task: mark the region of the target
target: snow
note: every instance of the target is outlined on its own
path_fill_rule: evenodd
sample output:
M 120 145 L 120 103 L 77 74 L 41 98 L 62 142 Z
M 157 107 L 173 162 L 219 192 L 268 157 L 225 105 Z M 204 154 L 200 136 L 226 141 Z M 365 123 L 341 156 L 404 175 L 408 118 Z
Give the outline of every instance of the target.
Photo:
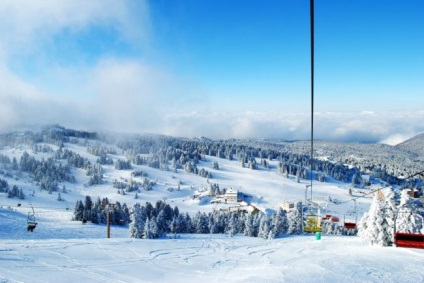
M 226 204 L 193 201 L 191 196 L 209 186 L 206 179 L 183 171 L 162 171 L 143 166 L 132 167 L 148 173 L 150 179 L 157 180 L 157 184 L 152 191 L 142 191 L 138 193 L 139 199 L 134 199 L 134 193 L 118 194 L 112 186 L 113 179 L 131 179 L 131 170 L 116 170 L 111 166 L 102 166 L 104 170 L 104 184 L 90 187 L 84 185 L 88 179 L 83 169 L 73 169 L 78 183 L 72 184 L 65 183 L 68 193 L 61 194 L 65 201 L 57 202 L 57 193 L 50 194 L 37 188 L 23 176 L 22 178 L 6 178 L 11 186 L 16 184 L 27 195 L 26 200 L 8 199 L 5 193 L 0 193 L 0 282 L 223 282 L 424 282 L 424 276 L 421 270 L 424 259 L 424 250 L 370 246 L 357 237 L 323 235 L 321 240 L 316 240 L 313 234 L 292 235 L 270 240 L 242 236 L 214 235 L 180 235 L 176 238 L 150 240 L 129 238 L 128 227 L 111 226 L 111 239 L 106 239 L 106 225 L 83 224 L 71 220 L 75 202 L 89 195 L 94 199 L 98 196 L 107 197 L 112 201 L 126 202 L 130 206 L 137 202 L 144 203 L 165 200 L 172 206 L 178 206 L 180 211 L 193 214 L 198 211 L 209 212 Z M 275 173 L 276 161 L 270 161 L 270 169 L 259 167 L 258 171 L 242 167 L 238 162 L 206 156 L 206 161 L 199 162 L 198 169 L 204 168 L 212 173 L 211 183 L 218 183 L 221 188 L 231 188 L 252 196 L 252 202 L 260 209 L 271 213 L 276 211 L 283 201 L 304 201 L 305 192 L 310 199 L 310 189 L 305 189 L 309 181 L 296 182 L 291 175 L 289 179 Z M 313 200 L 322 206 L 321 213 L 339 216 L 342 221 L 345 214 L 354 208 L 348 193 L 350 185 L 331 180 L 326 183 L 313 182 Z M 33 206 L 38 225 L 32 234 L 26 230 L 28 212 L 32 212 Z M 66 143 L 66 147 L 91 160 L 98 158 L 87 153 L 85 147 Z M 370 207 L 371 200 L 365 197 L 357 200 L 358 218 Z M 3 148 L 0 153 L 19 158 L 26 148 L 14 149 Z M 219 170 L 211 169 L 214 161 L 219 163 Z M 338 205 L 327 201 L 329 197 L 342 203 Z M 121 155 L 113 155 L 113 159 L 126 158 Z M 353 191 L 354 195 L 361 195 L 359 189 Z M 181 191 L 175 190 L 181 181 Z M 43 153 L 38 156 L 45 158 L 49 155 Z M 35 189 L 35 197 L 28 196 Z
M 369 246 L 358 237 L 323 235 L 321 240 L 316 240 L 313 234 L 295 235 L 269 240 L 238 235 L 231 237 L 227 235 L 178 235 L 175 240 L 171 234 L 168 238 L 152 240 L 128 238 L 128 227 L 111 226 L 111 239 L 106 239 L 106 226 L 71 221 L 72 210 L 67 210 L 58 206 L 54 208 L 35 208 L 38 225 L 32 233 L 26 231 L 26 213 L 30 208 L 23 205 L 19 207 L 0 208 L 0 282 L 198 282 L 372 282 L 423 282 L 424 276 L 421 270 L 424 259 L 424 250 L 389 247 Z
M 32 234 L 25 231 L 25 219 L 16 212 L 6 209 L 0 209 L 2 220 L 6 218 L 6 224 L 13 221 L 14 225 L 2 225 L 0 245 L 0 282 L 202 282 L 333 282 L 337 281 L 350 282 L 422 282 L 424 278 L 421 268 L 424 257 L 424 250 L 369 246 L 356 237 L 322 235 L 321 240 L 315 240 L 314 235 L 289 236 L 272 240 L 253 238 L 238 235 L 233 237 L 225 235 L 182 235 L 176 239 L 172 238 L 153 240 L 127 238 L 128 229 L 112 227 L 112 238 L 104 239 L 106 230 L 104 225 L 84 224 L 41 218 L 39 224 Z

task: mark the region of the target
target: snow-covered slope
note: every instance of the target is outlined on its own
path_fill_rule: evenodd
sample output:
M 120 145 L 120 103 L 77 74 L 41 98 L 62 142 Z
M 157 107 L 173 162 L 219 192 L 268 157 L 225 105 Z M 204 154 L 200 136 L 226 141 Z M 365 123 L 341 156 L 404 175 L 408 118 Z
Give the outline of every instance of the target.
M 424 133 L 415 136 L 395 146 L 398 148 L 405 151 L 408 151 L 416 155 L 418 159 L 423 159 L 424 157 Z
M 15 176 L 10 177 L 0 176 L 8 181 L 10 186 L 16 185 L 23 190 L 26 196 L 25 200 L 8 199 L 4 193 L 0 193 L 0 205 L 15 207 L 20 202 L 22 207 L 27 210 L 32 206 L 42 209 L 46 207 L 62 210 L 69 207 L 72 211 L 77 200 L 83 200 L 86 195 L 90 195 L 93 199 L 107 197 L 110 201 L 124 203 L 130 206 L 137 202 L 143 203 L 148 202 L 154 203 L 158 200 L 165 200 L 173 206 L 178 206 L 181 211 L 192 213 L 199 211 L 208 212 L 218 208 L 222 205 L 208 202 L 212 199 L 207 197 L 202 201 L 193 200 L 193 195 L 209 189 L 208 179 L 188 173 L 181 169 L 174 171 L 163 171 L 143 165 L 132 165 L 132 170 L 116 170 L 113 165 L 102 165 L 103 173 L 103 180 L 102 184 L 91 186 L 87 185 L 89 178 L 83 169 L 73 168 L 71 173 L 77 178 L 75 183 L 63 182 L 68 192 L 60 194 L 64 201 L 57 201 L 59 191 L 50 194 L 37 188 L 25 174 L 19 178 Z M 209 182 L 219 184 L 220 188 L 234 189 L 252 196 L 250 201 L 264 211 L 275 212 L 283 201 L 293 202 L 305 200 L 305 192 L 310 200 L 311 189 L 306 187 L 311 181 L 302 179 L 297 183 L 294 176 L 286 177 L 276 173 L 277 161 L 270 161 L 270 168 L 260 167 L 256 170 L 241 167 L 239 162 L 210 156 L 206 156 L 205 161 L 201 161 L 196 165 L 199 169 L 203 168 L 211 173 L 213 177 Z M 348 202 L 352 197 L 348 195 L 350 184 L 336 181 L 329 178 L 325 183 L 314 181 L 312 189 L 312 200 L 321 203 L 323 209 L 322 213 L 331 213 L 343 217 L 344 213 L 353 209 L 353 202 Z M 131 171 L 140 170 L 148 174 L 149 178 L 157 182 L 152 191 L 146 191 L 142 190 L 137 193 L 139 199 L 135 199 L 135 192 L 126 193 L 125 195 L 119 194 L 112 184 L 116 180 L 125 182 L 133 179 L 141 182 L 141 177 L 131 177 Z M 20 158 L 25 151 L 39 159 L 46 158 L 50 155 L 46 153 L 33 154 L 28 146 L 20 146 L 16 148 L 4 148 L 0 153 L 12 157 Z M 86 147 L 66 143 L 64 147 L 94 162 L 98 158 L 86 152 Z M 359 216 L 369 208 L 370 198 L 362 198 L 357 201 Z M 348 201 L 342 205 L 338 205 L 328 202 L 329 198 L 340 201 Z M 113 160 L 126 158 L 122 155 L 110 155 Z M 215 161 L 219 163 L 219 170 L 212 169 L 212 165 Z M 353 194 L 365 193 L 366 190 L 356 189 Z M 30 196 L 34 190 L 36 196 Z M 180 183 L 180 190 L 176 189 Z
M 312 235 L 292 236 L 270 240 L 240 236 L 230 237 L 223 235 L 183 235 L 177 239 L 142 240 L 126 238 L 122 230 L 118 231 L 114 230 L 112 239 L 100 238 L 99 232 L 105 227 L 86 225 L 76 229 L 70 224 L 46 227 L 40 224 L 39 231 L 27 235 L 36 237 L 40 230 L 48 230 L 53 238 L 19 240 L 15 239 L 0 240 L 0 282 L 186 282 L 380 282 L 422 282 L 424 278 L 421 268 L 424 257 L 424 250 L 374 247 L 369 246 L 356 237 L 326 236 L 317 241 Z M 60 239 L 54 238 L 58 230 L 60 236 L 68 236 Z M 89 234 L 89 238 L 81 238 Z
M 248 201 L 266 213 L 274 213 L 283 201 L 293 202 L 311 198 L 310 180 L 301 179 L 298 183 L 293 175 L 286 177 L 276 172 L 277 160 L 269 161 L 269 167 L 259 166 L 257 170 L 241 167 L 239 160 L 230 160 L 207 155 L 196 164 L 199 170 L 203 168 L 213 175 L 209 180 L 181 169 L 173 170 L 161 170 L 142 165 L 132 165 L 132 169 L 118 170 L 112 165 L 102 165 L 103 179 L 101 184 L 89 186 L 86 170 L 72 167 L 70 171 L 76 182 L 60 182 L 58 191 L 41 190 L 28 173 L 12 169 L 2 170 L 0 178 L 22 189 L 26 199 L 8 198 L 6 193 L 0 193 L 0 282 L 200 282 L 325 282 L 332 281 L 419 282 L 424 280 L 420 270 L 424 255 L 423 251 L 392 248 L 370 247 L 357 237 L 325 236 L 318 242 L 313 235 L 291 236 L 270 240 L 238 236 L 216 235 L 181 235 L 176 239 L 170 238 L 153 240 L 129 239 L 128 226 L 112 226 L 111 239 L 106 239 L 106 226 L 88 223 L 83 226 L 80 221 L 71 221 L 76 201 L 90 195 L 93 199 L 106 197 L 112 202 L 126 203 L 129 207 L 136 203 L 154 202 L 161 200 L 178 207 L 180 211 L 193 214 L 198 211 L 209 212 L 213 210 L 239 204 L 235 203 L 210 203 L 211 197 L 205 195 L 210 183 L 219 184 L 220 188 L 234 189 L 251 196 Z M 336 215 L 343 221 L 344 215 L 353 210 L 352 197 L 349 193 L 350 185 L 327 177 L 327 182 L 313 181 L 312 200 L 321 205 L 321 213 Z M 25 151 L 39 161 L 53 156 L 59 146 L 41 142 L 37 145 L 51 147 L 51 151 L 34 151 L 32 146 L 22 143 L 0 147 L 0 154 L 19 161 Z M 156 184 L 152 190 L 136 192 L 121 194 L 112 186 L 115 180 L 128 182 L 132 179 L 141 182 L 143 178 L 130 175 L 135 170 L 144 171 Z M 76 143 L 63 143 L 63 147 L 94 163 L 98 157 L 88 153 L 86 145 Z M 371 195 L 357 199 L 358 218 L 369 208 Z M 104 144 L 115 151 L 107 156 L 114 161 L 126 159 L 125 153 L 114 145 Z M 27 232 L 27 215 L 34 213 L 38 224 L 33 233 Z M 353 196 L 362 196 L 368 189 L 353 189 Z M 214 162 L 219 162 L 219 169 L 212 169 Z M 62 200 L 58 200 L 60 192 Z

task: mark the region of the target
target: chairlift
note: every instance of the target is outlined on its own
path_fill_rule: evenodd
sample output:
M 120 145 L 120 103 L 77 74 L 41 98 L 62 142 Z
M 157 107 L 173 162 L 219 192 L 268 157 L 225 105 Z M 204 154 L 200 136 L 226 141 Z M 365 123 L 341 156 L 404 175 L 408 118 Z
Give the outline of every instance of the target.
M 330 220 L 332 216 L 331 214 L 327 214 L 321 218 L 325 221 L 326 221 Z
M 344 223 L 343 227 L 347 229 L 356 229 L 357 227 L 357 213 L 356 204 L 356 200 L 352 200 L 354 201 L 354 211 L 352 212 L 350 212 L 344 215 Z
M 310 213 L 306 215 L 306 222 L 303 230 L 306 232 L 313 233 L 318 232 L 322 232 L 321 223 L 321 219 L 320 206 L 316 203 L 310 201 Z M 313 208 L 316 208 L 316 214 L 313 210 Z M 314 205 L 315 207 L 311 206 Z
M 336 223 L 338 223 L 340 221 L 338 217 L 337 216 L 333 216 L 330 218 L 331 222 Z
M 308 214 L 310 215 L 306 215 L 306 223 L 304 227 L 304 232 L 314 233 L 317 232 L 322 232 L 321 223 L 321 218 L 319 214 Z
M 27 231 L 29 232 L 33 232 L 33 231 L 36 227 L 37 223 L 35 217 L 35 212 L 33 207 L 31 207 L 32 209 L 32 215 L 31 212 L 28 212 L 27 225 Z
M 344 215 L 344 223 L 343 227 L 347 229 L 356 229 L 357 227 L 357 218 L 356 213 L 349 213 Z M 354 220 L 353 218 L 354 215 Z

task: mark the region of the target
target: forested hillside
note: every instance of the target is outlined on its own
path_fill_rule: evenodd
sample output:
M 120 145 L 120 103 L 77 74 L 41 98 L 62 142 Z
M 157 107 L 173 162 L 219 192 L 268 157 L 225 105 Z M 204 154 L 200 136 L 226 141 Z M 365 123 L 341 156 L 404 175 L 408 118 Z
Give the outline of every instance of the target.
M 407 151 L 415 155 L 417 159 L 422 161 L 424 158 L 424 133 L 422 133 L 411 138 L 397 145 L 396 144 L 396 148 L 406 151 Z

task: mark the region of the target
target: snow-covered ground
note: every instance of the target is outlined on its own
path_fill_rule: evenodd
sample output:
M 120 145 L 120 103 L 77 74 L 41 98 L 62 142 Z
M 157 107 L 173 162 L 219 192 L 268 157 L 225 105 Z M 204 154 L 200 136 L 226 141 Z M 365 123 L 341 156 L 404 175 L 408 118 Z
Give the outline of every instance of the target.
M 102 225 L 83 225 L 79 222 L 62 221 L 39 217 L 39 224 L 33 233 L 26 232 L 26 219 L 19 213 L 6 209 L 0 209 L 2 224 L 0 230 L 0 282 L 186 282 L 388 282 L 424 282 L 422 264 L 424 260 L 424 250 L 369 246 L 357 237 L 323 235 L 322 239 L 317 241 L 313 235 L 289 236 L 272 240 L 239 236 L 230 237 L 226 235 L 182 235 L 176 239 L 162 239 L 152 240 L 127 238 L 128 228 L 112 227 L 111 238 L 106 240 L 106 227 Z
M 84 185 L 88 179 L 83 169 L 72 169 L 78 181 L 74 184 L 65 183 L 68 193 L 61 194 L 65 201 L 58 201 L 56 192 L 49 194 L 45 191 L 41 191 L 24 176 L 7 178 L 10 186 L 16 185 L 25 191 L 26 200 L 8 199 L 5 193 L 0 193 L 0 282 L 226 282 L 424 282 L 424 274 L 421 269 L 424 261 L 424 250 L 369 246 L 357 237 L 323 235 L 322 240 L 315 240 L 314 235 L 292 235 L 272 240 L 245 237 L 240 235 L 232 237 L 225 235 L 181 235 L 175 239 L 170 238 L 153 240 L 128 238 L 128 227 L 111 227 L 111 239 L 106 239 L 106 225 L 85 224 L 71 221 L 75 202 L 89 195 L 94 199 L 98 197 L 108 197 L 112 202 L 119 201 L 130 206 L 137 202 L 143 203 L 164 200 L 184 212 L 210 211 L 219 208 L 219 204 L 199 203 L 190 198 L 197 192 L 209 186 L 206 179 L 183 171 L 162 171 L 144 166 L 132 166 L 148 173 L 150 179 L 157 180 L 157 184 L 152 191 L 141 191 L 137 200 L 132 192 L 122 196 L 111 186 L 114 179 L 122 180 L 131 178 L 131 170 L 116 170 L 110 165 L 104 167 L 104 184 L 91 187 Z M 310 188 L 306 192 L 307 179 L 297 183 L 292 175 L 288 178 L 277 174 L 275 161 L 271 162 L 271 169 L 261 168 L 257 170 L 242 168 L 238 162 L 207 156 L 206 160 L 199 163 L 198 168 L 204 168 L 212 173 L 211 183 L 218 183 L 220 187 L 237 189 L 252 196 L 252 201 L 257 207 L 270 212 L 277 210 L 282 201 L 303 201 L 306 193 L 310 199 Z M 313 201 L 322 204 L 322 213 L 337 215 L 342 220 L 346 213 L 353 210 L 353 203 L 348 193 L 350 185 L 331 180 L 325 183 L 313 182 Z M 29 147 L 4 148 L 0 153 L 19 159 L 24 150 L 30 152 Z M 38 226 L 32 233 L 26 231 L 28 213 L 32 213 L 33 206 Z M 357 200 L 358 218 L 369 209 L 370 198 L 362 198 Z M 94 161 L 95 157 L 87 153 L 84 147 L 66 144 L 66 147 Z M 220 170 L 211 169 L 213 161 L 219 162 Z M 330 198 L 344 203 L 339 205 L 326 201 Z M 168 191 L 170 187 L 176 189 L 180 182 L 181 190 Z M 353 195 L 360 195 L 358 190 L 354 190 Z M 49 156 L 39 153 L 38 158 Z M 113 159 L 125 157 L 117 155 Z
M 89 178 L 83 169 L 72 169 L 77 182 L 73 184 L 65 183 L 68 193 L 60 195 L 66 202 L 58 202 L 56 192 L 50 195 L 36 187 L 23 177 L 18 180 L 11 178 L 7 179 L 10 186 L 15 185 L 23 189 L 27 197 L 22 204 L 27 206 L 50 207 L 62 209 L 67 206 L 73 210 L 76 200 L 83 200 L 86 195 L 90 195 L 94 201 L 98 197 L 107 197 L 112 202 L 118 201 L 131 206 L 137 202 L 143 203 L 147 201 L 154 203 L 158 200 L 165 200 L 172 206 L 178 206 L 180 211 L 192 213 L 199 211 L 209 212 L 220 207 L 205 201 L 200 204 L 189 199 L 198 190 L 206 190 L 209 186 L 207 179 L 194 174 L 190 174 L 181 169 L 174 171 L 164 171 L 144 166 L 133 165 L 131 170 L 116 170 L 113 165 L 102 165 L 103 175 L 103 185 L 86 186 Z M 304 190 L 311 181 L 302 179 L 298 184 L 293 176 L 286 177 L 276 173 L 277 161 L 270 161 L 270 169 L 259 166 L 258 170 L 243 168 L 238 161 L 206 156 L 206 161 L 201 161 L 196 165 L 199 169 L 203 168 L 213 174 L 209 182 L 219 184 L 220 188 L 232 188 L 251 195 L 253 204 L 262 210 L 277 211 L 282 201 L 304 201 L 306 192 L 309 200 L 311 192 L 310 188 Z M 341 219 L 348 212 L 354 210 L 354 203 L 349 201 L 352 197 L 348 195 L 350 184 L 329 179 L 328 182 L 313 181 L 313 202 L 319 202 L 324 209 L 320 212 L 336 215 Z M 134 199 L 135 192 L 119 195 L 112 184 L 115 179 L 121 181 L 130 180 L 132 170 L 139 170 L 147 173 L 150 179 L 158 181 L 151 191 L 142 191 L 138 193 L 138 199 Z M 38 159 L 50 157 L 44 153 L 33 154 L 31 149 L 27 146 L 20 146 L 15 148 L 4 148 L 0 153 L 19 159 L 25 150 Z M 94 162 L 98 158 L 86 152 L 86 147 L 73 144 L 65 144 L 65 147 Z M 369 208 L 371 195 L 370 198 L 361 198 L 357 200 L 357 206 L 358 218 Z M 9 200 L 0 194 L 0 206 L 15 206 L 19 201 L 15 199 Z M 328 202 L 329 196 L 332 200 L 347 201 L 341 205 Z M 126 160 L 124 155 L 109 155 L 115 160 L 119 159 Z M 215 161 L 219 163 L 220 170 L 212 169 L 212 165 Z M 355 189 L 353 195 L 359 195 L 356 191 L 369 192 L 365 190 Z M 28 196 L 35 188 L 35 197 Z M 181 190 L 177 192 L 178 183 L 180 183 Z M 135 177 L 134 180 L 141 181 L 140 177 Z M 171 187 L 174 191 L 168 191 Z

